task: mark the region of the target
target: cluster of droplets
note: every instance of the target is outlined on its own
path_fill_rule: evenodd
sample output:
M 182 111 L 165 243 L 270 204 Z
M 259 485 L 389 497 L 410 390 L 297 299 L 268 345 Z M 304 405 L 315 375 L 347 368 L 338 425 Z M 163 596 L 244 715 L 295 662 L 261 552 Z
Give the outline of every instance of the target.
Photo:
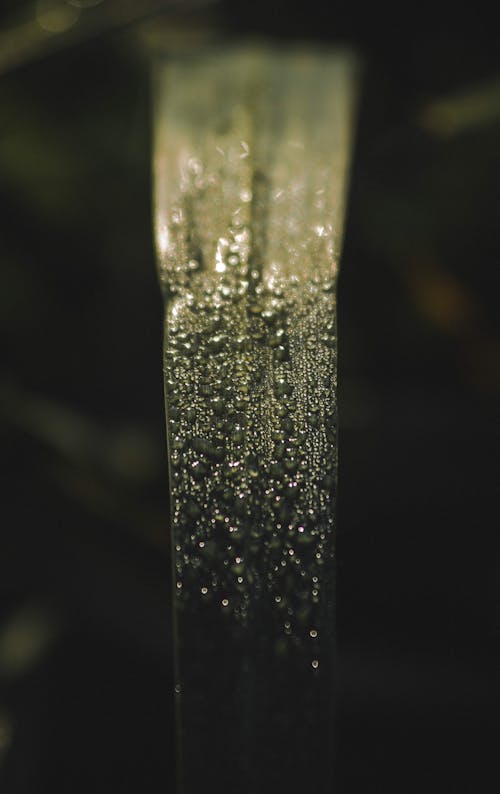
M 334 282 L 330 279 L 263 278 L 261 269 L 249 260 L 250 239 L 248 226 L 234 222 L 217 243 L 215 269 L 205 273 L 193 258 L 177 271 L 167 307 L 165 362 L 177 603 L 180 612 L 207 607 L 242 625 L 258 619 L 261 612 L 272 615 L 275 653 L 285 655 L 291 646 L 309 646 L 312 669 L 319 668 L 319 632 L 332 595 L 325 583 L 332 579 L 334 494 L 336 474 L 336 413 L 335 390 L 336 355 Z

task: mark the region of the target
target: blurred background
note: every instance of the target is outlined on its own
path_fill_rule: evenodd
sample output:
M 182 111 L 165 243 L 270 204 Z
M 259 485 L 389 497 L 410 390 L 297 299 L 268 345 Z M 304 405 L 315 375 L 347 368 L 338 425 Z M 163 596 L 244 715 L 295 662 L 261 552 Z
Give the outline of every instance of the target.
M 39 3 L 3 2 L 0 12 L 0 429 L 2 456 L 0 579 L 0 788 L 3 794 L 173 792 L 173 750 L 168 495 L 162 388 L 162 307 L 156 278 L 151 221 L 151 37 L 138 22 L 163 4 L 81 0 Z M 500 621 L 497 462 L 499 445 L 500 339 L 498 254 L 500 239 L 500 56 L 495 25 L 482 8 L 364 6 L 358 2 L 292 8 L 284 2 L 227 2 L 212 5 L 231 35 L 254 33 L 352 43 L 364 57 L 365 70 L 339 291 L 341 465 L 339 490 L 338 627 L 341 665 L 336 794 L 449 794 L 499 791 L 496 759 Z

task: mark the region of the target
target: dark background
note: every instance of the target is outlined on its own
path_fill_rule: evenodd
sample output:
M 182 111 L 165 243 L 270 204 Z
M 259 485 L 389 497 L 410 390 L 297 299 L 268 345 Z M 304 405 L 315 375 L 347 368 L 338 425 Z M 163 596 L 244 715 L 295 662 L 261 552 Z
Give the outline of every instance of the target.
M 481 8 L 401 7 L 339 3 L 292 10 L 286 3 L 227 4 L 223 8 L 226 23 L 234 30 L 352 42 L 365 58 L 364 80 L 339 293 L 341 428 L 338 557 L 338 629 L 341 665 L 336 794 L 484 794 L 500 790 L 496 765 L 500 614 L 497 497 L 499 362 L 500 57 L 495 26 Z M 151 112 L 150 61 L 134 29 L 106 35 L 0 76 L 0 342 L 2 349 L 0 404 L 2 539 L 0 561 L 0 790 L 6 794 L 143 794 L 173 791 L 173 732 L 169 576 L 168 481 L 164 436 L 161 342 L 162 308 L 156 277 L 151 227 Z

